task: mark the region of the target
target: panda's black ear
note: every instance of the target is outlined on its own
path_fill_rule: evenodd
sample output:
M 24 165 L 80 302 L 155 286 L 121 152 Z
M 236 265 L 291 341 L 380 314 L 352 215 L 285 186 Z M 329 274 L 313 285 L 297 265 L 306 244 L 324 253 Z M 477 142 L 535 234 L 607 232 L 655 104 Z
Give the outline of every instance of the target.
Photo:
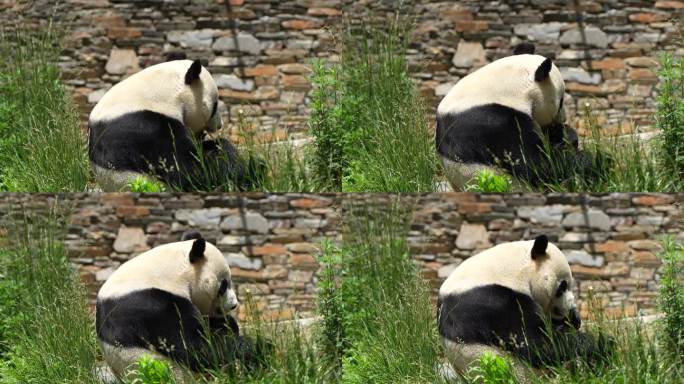
M 181 237 L 181 241 L 185 241 L 195 239 L 202 239 L 202 236 L 200 232 L 195 230 L 188 230 L 183 233 Z
M 547 79 L 549 76 L 552 66 L 552 62 L 550 58 L 546 58 L 543 62 L 537 69 L 535 73 L 535 81 L 539 82 Z
M 534 260 L 540 257 L 544 257 L 546 255 L 546 251 L 548 244 L 548 239 L 546 235 L 539 235 L 535 240 L 532 248 L 531 255 L 532 259 Z
M 513 55 L 528 54 L 534 54 L 535 52 L 535 45 L 529 42 L 523 42 L 515 46 L 513 53 Z
M 203 259 L 205 250 L 206 244 L 204 239 L 200 238 L 195 240 L 192 245 L 189 255 L 189 259 L 191 264 L 193 264 L 199 260 Z
M 202 67 L 200 60 L 195 60 L 190 67 L 186 73 L 185 78 L 185 84 L 188 85 L 192 84 L 195 81 L 199 80 L 200 75 Z

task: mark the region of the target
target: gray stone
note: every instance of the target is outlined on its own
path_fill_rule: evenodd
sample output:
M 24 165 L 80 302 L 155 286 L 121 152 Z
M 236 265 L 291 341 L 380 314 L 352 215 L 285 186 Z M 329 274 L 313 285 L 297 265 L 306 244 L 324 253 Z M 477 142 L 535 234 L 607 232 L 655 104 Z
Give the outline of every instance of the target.
M 92 92 L 88 95 L 87 99 L 89 104 L 95 104 L 100 101 L 100 100 L 109 89 L 110 88 L 103 88 Z
M 481 43 L 475 42 L 469 42 L 461 41 L 459 44 L 452 60 L 452 64 L 456 67 L 463 68 L 469 68 L 475 66 L 484 65 L 486 62 L 486 56 L 485 51 Z
M 95 275 L 96 281 L 100 282 L 104 282 L 105 281 L 113 274 L 116 269 L 117 268 L 107 268 L 97 271 Z
M 611 228 L 609 215 L 608 217 L 603 211 L 592 209 L 585 212 L 573 212 L 566 216 L 562 223 L 563 226 L 568 227 L 587 227 L 606 231 Z
M 592 84 L 596 85 L 601 83 L 601 75 L 597 73 L 589 73 L 583 69 L 579 68 L 573 68 L 565 67 L 560 69 L 561 73 L 565 81 L 582 83 L 587 84 Z
M 572 250 L 565 253 L 567 259 L 570 264 L 579 264 L 584 266 L 593 267 L 602 267 L 604 264 L 604 256 L 593 256 L 588 253 L 584 251 L 578 250 Z
M 215 58 L 209 62 L 209 66 L 224 67 L 228 67 L 237 66 L 241 63 L 237 57 L 230 57 L 220 56 Z
M 551 23 L 537 24 L 519 24 L 514 26 L 514 33 L 519 36 L 525 36 L 528 40 L 545 43 L 551 43 L 557 41 L 560 35 L 560 31 L 563 25 L 563 24 L 556 22 Z
M 260 270 L 263 264 L 262 260 L 257 258 L 253 259 L 247 257 L 242 254 L 238 253 L 230 253 L 225 256 L 230 266 L 231 267 L 235 267 L 247 270 Z
M 215 75 L 214 77 L 217 87 L 222 88 L 227 88 L 238 91 L 252 91 L 254 88 L 254 81 L 249 79 L 245 80 L 242 79 L 237 76 L 233 75 L 219 74 L 221 75 Z
M 295 221 L 295 227 L 304 228 L 312 228 L 316 229 L 324 227 L 327 225 L 327 221 L 319 218 L 297 218 Z
M 522 207 L 518 209 L 518 217 L 529 219 L 533 223 L 538 223 L 550 225 L 555 225 L 560 224 L 564 214 L 568 209 L 562 205 L 551 205 L 553 206 L 530 207 Z
M 242 52 L 246 52 L 255 55 L 260 53 L 261 49 L 261 45 L 258 39 L 250 34 L 241 32 L 236 36 L 224 36 L 217 39 L 213 44 L 212 49 L 218 51 L 231 51 L 236 50 Z
M 607 48 L 608 44 L 608 37 L 602 30 L 596 27 L 586 27 L 581 29 L 577 28 L 569 30 L 563 33 L 560 38 L 560 44 L 578 44 L 601 48 Z
M 445 265 L 439 268 L 438 273 L 438 277 L 441 279 L 446 279 L 456 268 L 460 263 L 459 261 L 458 263 L 454 263 Z
M 491 246 L 488 233 L 484 225 L 480 224 L 462 224 L 456 241 L 456 245 L 459 249 L 468 250 L 486 248 Z
M 223 211 L 221 208 L 211 208 L 207 209 L 199 209 L 193 210 L 185 209 L 181 209 L 175 212 L 175 218 L 180 221 L 185 222 L 192 226 L 207 227 L 215 227 L 220 223 L 221 215 Z
M 138 72 L 140 69 L 137 56 L 134 50 L 128 49 L 115 49 L 117 48 L 111 50 L 108 60 L 105 66 L 105 70 L 110 74 L 121 75 Z
M 581 233 L 569 232 L 565 234 L 560 238 L 560 242 L 573 242 L 571 243 L 579 242 L 583 243 L 588 241 L 590 236 L 586 233 Z
M 238 214 L 229 216 L 221 223 L 220 228 L 227 231 L 234 230 L 242 230 L 260 233 L 263 234 L 267 233 L 269 229 L 269 224 L 266 218 L 264 218 L 261 214 L 254 212 L 248 212 L 243 214 Z
M 121 227 L 119 230 L 113 245 L 113 249 L 118 253 L 127 253 L 138 252 L 149 249 L 147 245 L 145 233 L 142 228 L 136 227 Z
M 287 40 L 287 41 L 286 45 L 288 49 L 301 49 L 310 50 L 315 49 L 318 45 L 318 44 L 315 40 L 311 39 L 290 39 L 292 40 Z
M 649 225 L 660 226 L 663 224 L 664 218 L 663 216 L 638 216 L 637 219 L 637 224 L 640 225 Z
M 172 43 L 177 43 L 184 48 L 208 48 L 211 46 L 215 32 L 214 30 L 206 29 L 201 30 L 183 31 L 172 31 L 167 34 L 167 40 Z
M 444 83 L 439 85 L 435 87 L 435 95 L 438 96 L 442 97 L 447 95 L 446 94 L 452 89 L 455 84 L 450 82 L 448 83 Z

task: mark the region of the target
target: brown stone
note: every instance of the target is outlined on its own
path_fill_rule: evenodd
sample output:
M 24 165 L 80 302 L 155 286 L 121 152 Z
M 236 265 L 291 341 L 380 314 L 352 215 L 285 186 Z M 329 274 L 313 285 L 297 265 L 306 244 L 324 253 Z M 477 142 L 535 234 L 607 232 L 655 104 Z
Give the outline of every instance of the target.
M 241 102 L 248 101 L 254 101 L 273 100 L 279 98 L 280 94 L 279 90 L 272 86 L 264 86 L 259 88 L 253 92 L 235 91 L 228 89 L 223 89 L 219 90 L 220 97 L 225 98 L 229 100 L 236 100 Z
M 278 74 L 278 70 L 276 66 L 270 65 L 261 65 L 251 68 L 244 68 L 244 76 L 249 77 L 262 77 L 275 76 Z
M 656 8 L 667 9 L 684 9 L 684 2 L 680 1 L 656 1 L 655 6 Z
M 297 199 L 290 201 L 289 205 L 295 208 L 307 209 L 318 208 L 322 208 L 330 206 L 332 203 L 332 201 L 327 199 L 318 199 L 304 198 L 302 199 Z
M 129 205 L 135 205 L 134 199 L 131 194 L 123 193 L 105 193 L 101 195 L 101 203 L 104 205 L 116 207 L 116 206 Z
M 604 60 L 596 61 L 588 61 L 587 68 L 594 70 L 611 70 L 622 69 L 626 67 L 624 61 L 618 58 L 609 58 Z
M 287 254 L 287 249 L 283 245 L 277 244 L 266 244 L 262 246 L 248 247 L 246 254 L 247 253 L 253 256 L 276 255 Z
M 107 29 L 117 27 L 125 27 L 125 21 L 123 17 L 119 14 L 113 14 L 109 13 L 105 15 L 97 15 L 92 17 L 93 24 L 99 27 L 103 27 Z
M 312 71 L 310 66 L 305 64 L 297 63 L 293 63 L 289 64 L 285 64 L 278 66 L 279 71 L 286 74 L 295 74 L 299 75 L 311 73 Z
M 566 83 L 566 90 L 571 93 L 581 95 L 598 95 L 603 96 L 616 93 L 621 93 L 626 91 L 627 87 L 625 82 L 620 80 L 610 80 L 599 86 L 597 85 L 591 85 L 572 82 Z
M 455 27 L 456 31 L 461 32 L 478 32 L 485 31 L 489 28 L 489 24 L 487 21 L 477 20 L 459 20 L 455 22 Z
M 110 39 L 127 39 L 136 38 L 142 36 L 142 32 L 137 28 L 125 27 L 114 27 L 107 30 L 107 34 Z
M 641 68 L 632 68 L 629 72 L 629 79 L 638 82 L 642 83 L 644 82 L 649 83 L 653 83 L 657 82 L 657 77 L 655 73 L 649 69 Z
M 293 268 L 297 269 L 312 270 L 317 270 L 319 265 L 319 264 L 315 257 L 309 254 L 292 254 L 290 257 L 290 262 Z
M 629 251 L 629 248 L 626 242 L 620 241 L 608 241 L 604 243 L 596 243 L 594 246 L 594 251 L 600 253 L 607 253 L 612 254 L 623 253 Z
M 291 20 L 282 21 L 281 25 L 286 29 L 301 30 L 312 29 L 316 29 L 321 27 L 325 24 L 320 20 L 312 20 L 296 19 Z
M 644 251 L 639 251 L 641 252 L 636 252 L 632 255 L 632 259 L 635 265 L 650 266 L 659 266 L 661 263 L 660 259 L 652 252 Z
M 634 197 L 632 200 L 633 203 L 637 205 L 649 206 L 664 205 L 670 204 L 675 201 L 673 196 L 665 195 L 646 195 L 644 196 Z
M 459 213 L 464 214 L 469 214 L 486 213 L 491 212 L 492 208 L 491 209 L 491 204 L 487 203 L 475 202 L 465 202 L 459 205 L 458 210 L 459 208 Z
M 302 91 L 307 91 L 311 89 L 311 85 L 309 81 L 306 77 L 299 75 L 284 75 L 281 80 L 281 84 L 285 90 Z
M 313 16 L 325 16 L 332 17 L 341 16 L 343 12 L 339 10 L 334 8 L 314 7 L 307 9 L 307 14 Z
M 626 58 L 625 61 L 629 66 L 636 67 L 649 68 L 656 67 L 658 66 L 658 62 L 653 58 L 647 57 L 632 57 L 630 58 Z
M 666 15 L 647 12 L 642 13 L 638 13 L 629 15 L 629 20 L 633 22 L 640 23 L 650 23 L 664 21 L 668 20 L 670 18 Z
M 117 216 L 122 217 L 137 217 L 148 216 L 150 213 L 149 208 L 145 207 L 135 206 L 119 206 L 116 212 Z

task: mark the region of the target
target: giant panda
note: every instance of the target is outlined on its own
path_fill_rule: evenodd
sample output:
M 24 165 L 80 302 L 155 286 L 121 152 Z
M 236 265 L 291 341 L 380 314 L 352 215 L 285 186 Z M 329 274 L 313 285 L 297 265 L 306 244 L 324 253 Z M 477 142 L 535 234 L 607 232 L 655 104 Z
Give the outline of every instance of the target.
M 483 169 L 489 169 L 497 173 L 502 169 L 514 175 L 516 180 L 520 179 L 535 185 L 545 178 L 545 159 L 542 149 L 546 135 L 554 151 L 564 147 L 577 149 L 578 142 L 576 132 L 564 124 L 563 102 L 565 86 L 561 73 L 549 58 L 534 54 L 534 46 L 524 42 L 515 48 L 514 55 L 499 59 L 469 74 L 456 83 L 438 105 L 436 120 L 436 149 L 442 160 L 448 179 L 455 189 L 462 190 L 470 179 Z
M 89 157 L 98 183 L 104 191 L 118 191 L 124 189 L 130 181 L 141 175 L 152 175 L 174 188 L 186 191 L 200 187 L 207 166 L 217 167 L 214 172 L 229 176 L 239 188 L 249 186 L 249 180 L 245 179 L 245 169 L 234 147 L 228 140 L 202 140 L 205 133 L 214 132 L 222 127 L 222 120 L 218 111 L 218 89 L 210 73 L 201 64 L 199 60 L 192 61 L 183 59 L 185 55 L 172 54 L 166 62 L 151 66 L 126 78 L 108 90 L 91 111 L 88 122 L 89 132 Z
M 509 354 L 512 358 L 516 374 L 524 381 L 527 366 L 537 367 L 568 357 L 550 347 L 547 333 L 549 326 L 560 336 L 572 335 L 573 328 L 579 329 L 581 322 L 572 290 L 573 278 L 569 265 L 563 253 L 543 234 L 532 241 L 519 241 L 499 244 L 467 259 L 457 266 L 440 287 L 438 297 L 438 328 L 445 347 L 447 356 L 455 369 L 462 374 L 486 352 L 496 355 Z M 582 340 L 578 337 L 575 345 L 588 344 Z M 572 346 L 566 355 L 573 355 Z
M 97 294 L 96 307 L 96 333 L 105 360 L 117 378 L 122 380 L 129 377 L 131 368 L 144 355 L 171 361 L 176 382 L 184 383 L 186 372 L 197 371 L 205 367 L 228 362 L 215 360 L 217 355 L 226 359 L 238 358 L 251 359 L 257 358 L 258 354 L 253 343 L 240 335 L 237 323 L 229 313 L 239 305 L 232 283 L 229 265 L 219 250 L 196 233 L 189 233 L 184 240 L 155 247 L 124 263 L 109 277 Z M 206 337 L 207 325 L 212 336 L 221 342 L 210 345 Z M 217 345 L 221 345 L 223 349 L 217 352 Z

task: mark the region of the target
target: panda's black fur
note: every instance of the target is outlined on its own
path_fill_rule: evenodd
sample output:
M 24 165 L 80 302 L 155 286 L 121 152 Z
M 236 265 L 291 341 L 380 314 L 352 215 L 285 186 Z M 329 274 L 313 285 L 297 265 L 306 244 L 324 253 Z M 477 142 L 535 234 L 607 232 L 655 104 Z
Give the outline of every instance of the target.
M 458 295 L 449 295 L 438 300 L 439 315 L 438 313 L 440 335 L 446 339 L 467 343 L 499 346 L 536 367 L 556 361 L 560 358 L 549 350 L 548 326 L 544 319 L 535 312 L 535 304 L 531 297 L 497 284 L 493 284 L 476 288 Z M 552 329 L 561 334 L 571 331 L 568 324 L 559 322 L 552 325 Z M 575 327 L 580 328 L 580 318 L 575 314 L 571 321 Z
M 436 122 L 436 150 L 442 157 L 465 164 L 473 163 L 499 166 L 518 178 L 525 180 L 534 185 L 562 180 L 566 175 L 560 174 L 558 168 L 576 169 L 588 174 L 594 165 L 587 155 L 578 150 L 578 137 L 576 131 L 566 124 L 555 122 L 541 127 L 541 136 L 535 129 L 535 123 L 530 115 L 505 105 L 494 103 L 485 103 L 457 113 L 438 114 Z M 535 72 L 535 82 L 543 81 L 548 78 L 552 65 L 551 59 L 547 58 Z M 525 42 L 515 47 L 513 55 L 534 54 L 535 48 L 533 44 Z M 568 163 L 563 167 L 554 166 L 549 161 L 544 148 L 546 139 L 550 147 L 552 156 L 557 156 L 554 164 Z M 557 108 L 559 114 L 564 106 L 562 98 Z

